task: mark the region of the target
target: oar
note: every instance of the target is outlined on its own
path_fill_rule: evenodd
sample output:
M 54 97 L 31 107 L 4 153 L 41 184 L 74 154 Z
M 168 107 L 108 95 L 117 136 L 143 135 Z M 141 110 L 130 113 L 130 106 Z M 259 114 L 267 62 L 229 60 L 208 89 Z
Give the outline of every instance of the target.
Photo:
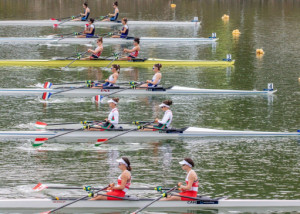
M 77 129 L 73 129 L 64 133 L 48 138 L 36 138 L 33 144 L 34 147 L 40 146 L 44 144 L 45 141 L 49 140 L 54 139 L 61 136 L 74 132 L 78 131 L 83 129 L 84 128 L 79 128 Z
M 167 194 L 177 189 L 177 187 L 174 187 L 168 191 L 164 193 L 159 197 L 155 199 L 148 204 L 141 208 L 137 210 L 130 214 L 136 214 L 140 212 L 148 207 L 157 201 L 159 201 L 161 198 L 166 197 L 167 197 Z
M 77 60 L 78 60 L 84 55 L 89 51 L 87 51 L 85 52 L 76 58 L 66 66 L 61 69 L 66 69 L 68 67 Z
M 65 90 L 60 91 L 55 93 L 47 92 L 43 92 L 42 97 L 43 100 L 47 100 L 53 95 L 54 95 L 70 91 L 86 87 L 87 86 L 79 86 L 81 87 L 76 87 Z
M 105 15 L 107 16 L 100 16 L 99 19 L 95 20 L 97 21 L 101 21 L 109 17 L 109 15 Z
M 132 131 L 138 130 L 138 128 L 134 128 L 132 129 L 131 129 L 127 131 L 121 133 L 115 136 L 111 137 L 107 139 L 97 139 L 97 143 L 96 141 L 95 146 L 100 146 L 102 142 L 103 143 L 113 139 L 128 133 Z M 154 122 L 154 121 L 150 122 L 147 123 L 143 125 L 145 125 L 145 126 L 150 124 Z
M 124 88 L 119 90 L 118 90 L 109 94 L 103 96 L 101 95 L 96 95 L 95 97 L 95 101 L 100 102 L 104 99 L 103 98 L 110 96 L 114 94 L 116 94 L 123 91 L 130 89 L 128 88 Z M 130 82 L 131 86 L 131 88 L 133 88 L 143 84 L 143 82 L 138 83 L 140 84 L 135 85 L 135 82 Z M 50 93 L 48 92 L 43 92 L 46 93 Z
M 36 191 L 41 191 L 45 189 L 75 189 L 82 190 L 82 189 L 86 191 L 96 190 L 100 190 L 102 188 L 96 188 L 91 186 L 77 187 L 59 186 L 48 186 L 44 184 L 40 183 L 39 183 L 32 189 Z M 159 192 L 171 189 L 169 188 L 163 188 L 162 186 L 159 186 L 155 187 L 130 187 L 130 190 L 154 190 Z
M 49 214 L 61 209 L 65 207 L 75 203 L 81 200 L 83 200 L 91 196 L 90 195 L 89 193 L 88 195 L 77 199 L 71 202 L 59 207 L 46 212 L 42 212 L 41 214 Z M 97 191 L 96 193 L 97 193 L 104 190 L 108 188 L 110 186 L 106 187 Z
M 116 53 L 112 56 L 116 56 L 114 58 L 105 68 L 108 68 L 113 62 L 119 58 L 120 53 Z
M 72 19 L 74 17 L 75 19 L 76 16 L 67 16 L 69 17 L 61 18 L 57 18 L 59 19 L 53 18 L 50 19 L 53 21 L 59 21 L 67 19 Z M 81 15 L 76 15 L 79 16 Z

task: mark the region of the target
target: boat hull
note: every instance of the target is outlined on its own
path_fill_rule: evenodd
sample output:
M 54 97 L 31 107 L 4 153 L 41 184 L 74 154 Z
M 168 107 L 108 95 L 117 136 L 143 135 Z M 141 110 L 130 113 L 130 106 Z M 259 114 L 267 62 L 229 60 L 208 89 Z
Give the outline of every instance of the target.
M 216 95 L 268 95 L 272 94 L 276 92 L 276 90 L 270 91 L 258 91 L 236 90 L 228 90 L 208 89 L 204 89 L 190 88 L 178 86 L 174 86 L 169 89 L 159 90 L 135 89 L 131 89 L 120 91 L 123 88 L 117 89 L 100 89 L 84 88 L 67 91 L 59 94 L 56 96 L 71 96 L 82 97 L 100 95 L 107 95 L 118 92 L 118 95 L 127 95 L 125 96 L 134 95 L 143 95 L 147 96 L 162 95 L 211 95 L 209 94 Z M 40 95 L 44 92 L 56 93 L 61 92 L 65 90 L 71 89 L 70 87 L 66 88 L 60 89 L 28 88 L 0 88 L 0 95 L 5 96 L 17 95 L 21 96 Z M 79 86 L 73 86 L 76 87 L 81 87 Z
M 201 22 L 181 21 L 130 21 L 129 19 L 128 23 L 131 27 L 131 25 L 138 26 L 143 26 L 148 27 L 149 25 L 158 26 L 172 27 L 177 26 L 200 26 Z M 19 25 L 24 26 L 52 26 L 55 24 L 61 24 L 61 22 L 57 21 L 49 20 L 8 20 L 4 21 L 0 21 L 0 26 L 15 26 Z M 85 21 L 69 21 L 62 23 L 62 25 L 60 26 L 86 26 L 84 25 L 89 23 Z M 122 26 L 122 23 L 118 22 L 105 22 L 95 21 L 94 24 L 96 26 Z
M 234 61 L 229 61 L 231 62 L 226 61 L 202 60 L 177 60 L 157 59 L 151 58 L 144 61 L 137 61 L 115 60 L 113 63 L 118 64 L 123 67 L 146 67 L 153 66 L 153 64 L 160 63 L 166 66 L 189 66 L 196 67 L 194 66 L 213 67 L 226 67 L 234 65 Z M 24 66 L 47 67 L 64 67 L 74 60 L 0 60 L 0 66 L 4 67 L 9 66 L 9 67 L 14 66 Z M 108 65 L 112 60 L 77 60 L 68 67 L 103 67 Z
M 132 131 L 121 136 L 119 138 L 144 138 L 167 139 L 185 138 L 206 137 L 300 137 L 300 132 L 274 132 L 252 131 L 239 131 L 221 130 L 202 128 L 190 127 L 180 132 L 173 132 L 149 131 L 143 131 L 139 130 L 135 131 Z M 0 138 L 11 139 L 27 138 L 26 139 L 42 138 L 46 137 L 47 138 L 57 135 L 66 133 L 69 130 L 60 130 L 56 129 L 52 131 L 48 130 L 30 131 L 0 131 Z M 101 131 L 92 131 L 80 130 L 64 135 L 60 136 L 60 139 L 66 139 L 68 140 L 90 138 L 92 139 L 103 138 L 107 138 L 115 136 L 123 132 L 124 131 L 119 130 Z
M 159 201 L 153 204 L 148 208 L 158 208 L 164 210 L 178 208 L 188 209 L 217 208 L 294 208 L 294 210 L 300 210 L 300 200 L 256 200 L 236 199 L 232 200 L 228 199 L 221 199 L 214 201 L 209 202 L 203 201 Z M 28 209 L 35 209 L 56 208 L 64 205 L 74 200 L 66 200 L 62 199 L 58 200 L 46 199 L 4 199 L 0 201 L 0 209 L 15 209 L 19 208 Z M 137 208 L 142 207 L 149 203 L 151 199 L 142 199 L 135 201 L 93 201 L 83 200 L 73 204 L 66 208 L 81 208 L 90 209 L 94 208 L 103 209 L 114 209 Z
M 0 37 L 0 43 L 36 43 L 40 44 L 42 43 L 46 44 L 50 43 L 56 44 L 54 43 L 67 44 L 96 44 L 96 42 L 97 38 L 72 38 L 65 36 L 67 37 L 55 37 L 50 36 L 46 37 Z M 194 45 L 195 42 L 200 43 L 212 43 L 216 42 L 219 38 L 182 38 L 162 37 L 140 37 L 140 41 L 144 43 L 150 42 L 154 42 L 166 44 L 172 43 L 174 42 L 191 43 Z M 133 41 L 133 36 L 131 39 L 109 38 L 103 38 L 103 42 L 106 44 L 132 43 Z

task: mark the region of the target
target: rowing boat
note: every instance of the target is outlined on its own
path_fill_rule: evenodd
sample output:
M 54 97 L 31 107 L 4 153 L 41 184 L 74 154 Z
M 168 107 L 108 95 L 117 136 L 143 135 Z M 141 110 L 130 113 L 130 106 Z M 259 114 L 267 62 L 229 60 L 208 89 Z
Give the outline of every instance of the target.
M 213 208 L 293 208 L 295 211 L 300 209 L 300 200 L 270 200 L 248 199 L 225 199 L 227 198 L 212 199 L 204 196 L 203 200 L 193 201 L 159 201 L 155 203 L 150 207 L 154 208 L 158 208 L 163 210 L 168 209 L 177 208 L 190 209 Z M 75 198 L 63 198 L 59 199 L 0 199 L 0 209 L 15 209 L 19 208 L 26 209 L 56 208 L 62 206 L 75 200 Z M 154 199 L 141 199 L 131 196 L 127 196 L 128 200 L 114 201 L 96 201 L 82 200 L 67 207 L 65 209 L 76 208 L 91 209 L 95 208 L 102 209 L 116 209 L 135 208 L 142 207 Z
M 138 26 L 153 26 L 155 25 L 167 27 L 182 26 L 180 27 L 187 26 L 200 26 L 201 22 L 185 21 L 130 21 L 129 19 L 128 23 L 131 27 L 131 25 Z M 3 26 L 15 26 L 19 25 L 26 26 L 52 26 L 55 24 L 59 24 L 62 22 L 50 20 L 7 20 L 5 21 L 0 21 L 0 25 Z M 114 22 L 110 21 L 111 22 L 105 22 L 95 21 L 94 24 L 96 26 L 120 26 L 122 25 L 121 21 Z M 63 23 L 64 26 L 83 26 L 89 22 L 83 21 L 68 21 Z
M 234 65 L 234 60 L 230 61 L 203 60 L 177 60 L 165 59 L 147 58 L 149 59 L 133 60 L 128 61 L 126 60 L 115 60 L 113 64 L 118 64 L 123 67 L 146 67 L 153 66 L 153 64 L 160 63 L 164 66 L 191 66 L 196 67 L 194 66 L 214 67 L 219 66 L 226 67 Z M 24 66 L 47 67 L 64 67 L 73 61 L 72 59 L 66 60 L 61 59 L 43 60 L 33 60 L 0 60 L 0 66 Z M 77 60 L 69 66 L 71 67 L 100 67 L 107 66 L 113 59 L 100 59 L 98 60 Z
M 42 44 L 40 43 L 47 44 L 51 43 L 58 44 L 56 43 L 73 44 L 95 44 L 98 37 L 88 38 L 63 37 L 52 36 L 49 36 L 45 37 L 0 37 L 0 43 L 35 43 Z M 188 38 L 172 37 L 140 37 L 140 41 L 143 43 L 155 42 L 164 44 L 168 44 L 174 42 L 179 43 L 177 42 L 186 43 L 190 43 L 194 45 L 195 42 L 200 43 L 212 43 L 216 42 L 219 38 L 202 38 L 192 37 Z M 134 38 L 134 37 L 123 38 L 103 38 L 103 43 L 106 44 L 132 43 Z
M 62 86 L 54 88 L 49 89 L 41 88 L 0 88 L 0 95 L 8 96 L 15 95 L 23 96 L 34 95 L 40 95 L 45 92 L 55 93 L 59 92 L 58 96 L 73 96 L 82 97 L 100 95 L 107 95 L 118 92 L 118 95 L 180 95 L 211 95 L 209 94 L 218 95 L 270 95 L 276 92 L 278 90 L 249 91 L 251 90 L 233 90 L 211 89 L 205 89 L 191 88 L 179 86 L 174 86 L 166 88 L 162 87 L 153 88 L 149 88 L 133 89 L 129 87 L 122 87 L 116 86 L 112 87 L 108 87 L 104 89 L 83 88 L 79 88 L 74 90 L 69 90 L 75 87 L 82 87 L 82 85 L 77 85 L 75 86 Z
M 275 132 L 253 131 L 242 131 L 220 130 L 213 129 L 192 127 L 177 129 L 173 128 L 162 131 L 153 130 L 155 131 L 146 131 L 138 130 L 129 132 L 121 136 L 120 138 L 144 138 L 167 139 L 185 138 L 202 137 L 300 137 L 300 132 Z M 0 131 L 0 138 L 11 139 L 15 139 L 24 138 L 28 139 L 41 138 L 47 138 L 66 133 L 71 129 L 46 129 L 48 130 L 26 131 Z M 61 136 L 62 139 L 67 140 L 90 138 L 94 139 L 99 138 L 109 138 L 121 133 L 130 130 L 119 126 L 118 128 L 109 130 L 91 131 L 81 130 L 64 135 Z M 77 125 L 80 127 L 83 125 L 79 124 Z

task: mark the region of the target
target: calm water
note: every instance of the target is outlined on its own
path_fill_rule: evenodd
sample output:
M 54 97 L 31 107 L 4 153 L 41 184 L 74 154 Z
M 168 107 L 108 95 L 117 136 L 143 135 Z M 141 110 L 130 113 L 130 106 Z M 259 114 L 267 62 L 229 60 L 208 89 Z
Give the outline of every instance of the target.
M 177 85 L 204 88 L 213 88 L 259 90 L 265 88 L 270 81 L 278 91 L 274 96 L 213 96 L 121 97 L 119 108 L 122 121 L 145 120 L 163 116 L 158 106 L 164 98 L 170 98 L 175 102 L 172 108 L 174 116 L 173 126 L 178 127 L 192 126 L 233 130 L 296 131 L 300 123 L 299 101 L 300 87 L 298 80 L 300 63 L 299 52 L 300 45 L 299 20 L 300 1 L 232 1 L 228 0 L 220 1 L 173 0 L 177 5 L 176 9 L 169 8 L 171 1 L 151 0 L 121 0 L 120 5 L 121 15 L 136 20 L 190 20 L 197 15 L 202 22 L 200 29 L 172 27 L 131 28 L 131 34 L 136 36 L 149 35 L 153 36 L 206 37 L 215 31 L 220 39 L 216 45 L 180 44 L 142 44 L 142 56 L 172 59 L 222 59 L 229 52 L 236 61 L 235 68 L 206 68 L 174 67 L 162 69 L 164 86 Z M 225 196 L 230 198 L 253 199 L 300 199 L 300 152 L 298 138 L 197 138 L 193 139 L 163 140 L 116 140 L 99 148 L 94 148 L 92 139 L 89 143 L 76 142 L 50 141 L 39 150 L 32 149 L 29 140 L 7 141 L 0 142 L 0 198 L 18 198 L 60 196 L 84 196 L 84 191 L 58 191 L 34 192 L 30 189 L 38 182 L 51 184 L 103 186 L 115 180 L 120 173 L 114 160 L 121 156 L 129 156 L 133 167 L 133 186 L 171 186 L 184 179 L 185 175 L 177 162 L 188 155 L 194 159 L 201 186 L 200 193 L 214 197 Z M 2 97 L 0 99 L 0 130 L 30 129 L 37 120 L 48 122 L 66 122 L 105 118 L 110 110 L 107 104 L 96 106 L 89 98 L 54 98 L 46 105 L 36 97 Z M 76 81 L 90 79 L 102 79 L 109 76 L 108 70 L 97 68 L 74 68 L 63 72 L 57 69 L 41 68 L 16 68 L 0 68 L 0 87 L 26 87 L 50 81 L 55 83 L 63 81 Z M 74 15 L 81 11 L 81 1 L 69 0 L 61 1 L 51 0 L 0 0 L 0 19 L 44 19 Z M 46 59 L 54 57 L 66 57 L 92 47 L 85 45 L 25 45 L 6 44 L 0 46 L 0 58 L 37 59 Z M 81 27 L 66 27 L 56 30 L 50 27 L 0 26 L 0 36 L 42 36 L 62 32 L 71 32 L 80 31 Z M 125 68 L 121 70 L 120 80 L 145 80 L 152 77 L 152 67 L 147 68 Z M 92 12 L 91 16 L 107 14 L 111 9 L 112 1 L 89 1 Z M 125 48 L 119 45 L 105 45 L 104 56 Z M 223 209 L 212 211 L 193 211 L 184 213 L 226 213 Z M 266 54 L 261 58 L 257 58 L 255 52 L 256 48 L 263 48 Z M 147 192 L 132 191 L 132 195 L 145 196 L 156 196 Z M 220 17 L 225 13 L 230 15 L 230 22 L 224 23 Z M 231 33 L 235 28 L 241 31 L 239 38 L 233 38 Z M 99 33 L 112 31 L 116 28 L 99 28 Z M 88 213 L 99 213 L 102 211 L 91 211 Z M 10 213 L 1 209 L 0 213 Z M 118 210 L 123 213 L 130 211 Z

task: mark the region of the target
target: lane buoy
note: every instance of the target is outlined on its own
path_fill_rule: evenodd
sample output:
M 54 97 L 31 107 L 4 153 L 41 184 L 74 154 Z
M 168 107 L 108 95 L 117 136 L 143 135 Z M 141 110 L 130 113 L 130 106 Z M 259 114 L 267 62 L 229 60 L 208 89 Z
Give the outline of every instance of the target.
M 171 8 L 176 8 L 176 4 L 171 4 Z
M 229 15 L 224 14 L 222 17 L 223 20 L 229 20 Z
M 237 29 L 236 29 L 232 31 L 232 34 L 236 36 L 236 35 L 240 35 L 241 34 L 239 30 Z
M 264 55 L 264 52 L 262 48 L 260 49 L 256 49 L 256 54 L 259 55 Z

